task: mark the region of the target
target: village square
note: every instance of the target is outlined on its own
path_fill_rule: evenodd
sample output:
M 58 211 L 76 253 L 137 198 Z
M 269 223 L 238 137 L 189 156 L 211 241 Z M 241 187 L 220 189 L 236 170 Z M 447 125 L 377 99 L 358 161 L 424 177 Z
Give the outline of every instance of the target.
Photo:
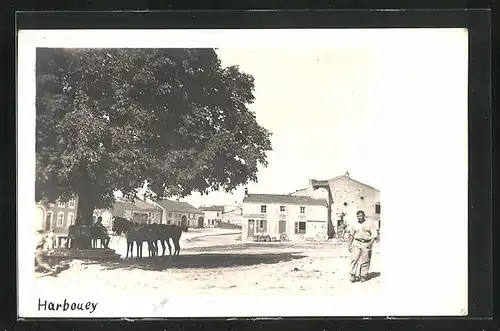
M 210 49 L 92 50 L 39 49 L 37 53 L 37 160 L 35 217 L 37 286 L 59 288 L 79 283 L 83 289 L 91 285 L 93 291 L 104 291 L 108 288 L 151 289 L 173 293 L 254 295 L 264 291 L 280 294 L 337 294 L 378 291 L 381 272 L 379 249 L 381 220 L 380 190 L 356 178 L 356 173 L 320 173 L 316 176 L 292 174 L 296 187 L 287 191 L 259 173 L 272 162 L 267 156 L 276 149 L 271 132 L 258 122 L 253 111 L 248 108 L 254 101 L 254 79 L 251 72 L 241 72 L 237 65 L 222 67 L 216 51 Z M 218 190 L 230 197 L 217 203 L 191 203 L 189 197 L 195 192 L 210 198 Z M 258 181 L 261 187 L 247 185 Z

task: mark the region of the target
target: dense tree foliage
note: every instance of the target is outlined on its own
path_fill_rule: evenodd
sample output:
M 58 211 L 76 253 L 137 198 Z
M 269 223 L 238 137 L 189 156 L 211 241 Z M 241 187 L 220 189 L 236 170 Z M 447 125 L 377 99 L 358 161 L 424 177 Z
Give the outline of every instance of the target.
M 150 189 L 159 198 L 173 196 L 185 196 L 195 191 L 205 193 L 223 188 L 228 192 L 251 180 L 255 182 L 259 164 L 267 165 L 266 152 L 271 150 L 270 133 L 258 124 L 254 113 L 247 108 L 254 100 L 254 80 L 251 75 L 241 72 L 237 66 L 223 67 L 214 49 L 38 49 L 36 66 L 37 86 L 36 108 L 37 112 L 36 131 L 36 188 L 37 200 L 44 199 L 51 201 L 60 197 L 65 201 L 75 194 L 79 197 L 79 213 L 77 224 L 91 223 L 93 208 L 106 208 L 114 203 L 114 191 L 121 190 L 125 196 L 133 198 L 137 189 L 147 180 Z

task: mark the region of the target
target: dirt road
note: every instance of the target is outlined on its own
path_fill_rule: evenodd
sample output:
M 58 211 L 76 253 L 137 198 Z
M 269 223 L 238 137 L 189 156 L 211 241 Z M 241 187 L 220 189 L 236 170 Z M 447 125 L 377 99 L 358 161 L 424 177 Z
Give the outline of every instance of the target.
M 152 289 L 170 294 L 189 295 L 207 294 L 214 295 L 254 295 L 260 293 L 280 295 L 331 295 L 362 291 L 367 292 L 377 292 L 379 288 L 380 263 L 378 247 L 374 247 L 371 269 L 371 278 L 368 282 L 351 284 L 348 280 L 347 268 L 349 263 L 348 253 L 345 244 L 332 242 L 322 243 L 241 243 L 240 236 L 235 234 L 185 238 L 182 244 L 181 255 L 176 257 L 143 258 L 142 260 L 132 259 L 109 262 L 72 261 L 69 267 L 55 277 L 44 277 L 36 280 L 39 286 L 61 288 L 75 284 L 92 284 L 92 291 L 106 291 L 107 289 L 140 290 Z

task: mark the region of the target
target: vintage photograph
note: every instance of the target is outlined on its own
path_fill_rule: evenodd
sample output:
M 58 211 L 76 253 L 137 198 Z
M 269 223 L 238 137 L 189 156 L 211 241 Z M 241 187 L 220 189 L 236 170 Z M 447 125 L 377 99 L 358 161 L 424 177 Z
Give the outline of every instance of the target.
M 387 44 L 363 42 L 367 35 L 357 41 L 346 36 L 330 44 L 313 43 L 308 47 L 259 47 L 254 43 L 201 45 L 170 47 L 63 45 L 33 45 L 34 64 L 33 175 L 24 180 L 32 180 L 31 220 L 24 220 L 23 231 L 31 230 L 32 245 L 22 248 L 35 257 L 29 287 L 43 292 L 30 298 L 29 308 L 36 316 L 130 316 L 132 310 L 143 316 L 216 316 L 211 303 L 184 308 L 184 315 L 167 307 L 177 298 L 228 298 L 236 300 L 271 298 L 268 304 L 303 297 L 302 305 L 326 306 L 318 298 L 347 298 L 352 301 L 380 297 L 386 271 L 384 240 L 391 241 L 394 231 L 385 232 L 385 208 L 391 209 L 390 191 L 386 202 L 384 187 L 391 191 L 386 163 L 395 161 L 387 158 L 386 141 L 399 138 L 388 134 L 388 66 L 394 66 Z M 111 310 L 109 302 L 125 306 L 124 298 L 140 294 L 135 309 Z M 221 304 L 218 317 L 235 312 Z M 324 315 L 326 307 L 302 315 Z M 393 183 L 405 180 L 398 173 L 391 173 Z M 266 311 L 270 315 L 283 314 L 282 309 Z M 387 228 L 397 220 L 389 217 Z M 246 309 L 248 315 L 255 315 L 250 307 Z

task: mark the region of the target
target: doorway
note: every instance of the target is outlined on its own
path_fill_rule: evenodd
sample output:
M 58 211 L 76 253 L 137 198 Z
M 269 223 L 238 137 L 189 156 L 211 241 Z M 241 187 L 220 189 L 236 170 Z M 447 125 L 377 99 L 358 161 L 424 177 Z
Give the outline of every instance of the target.
M 254 237 L 255 231 L 255 220 L 249 220 L 248 223 L 248 237 Z
M 279 234 L 286 233 L 286 221 L 284 220 L 280 220 L 279 223 L 279 230 L 278 228 Z

